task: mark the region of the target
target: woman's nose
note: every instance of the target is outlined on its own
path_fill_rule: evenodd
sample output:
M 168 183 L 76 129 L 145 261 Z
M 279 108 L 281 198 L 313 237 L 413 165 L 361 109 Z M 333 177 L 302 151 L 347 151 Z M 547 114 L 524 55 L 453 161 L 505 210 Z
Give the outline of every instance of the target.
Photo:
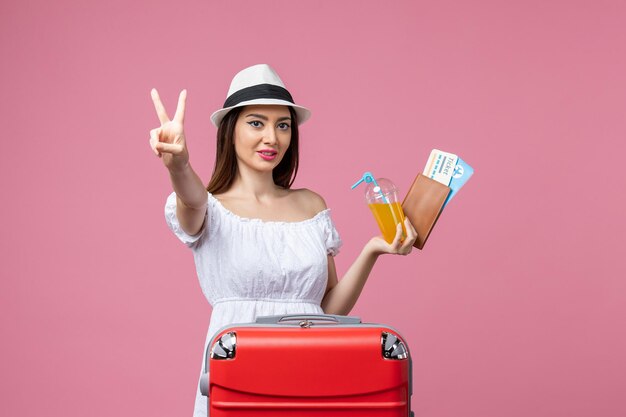
M 264 138 L 264 143 L 270 144 L 274 144 L 277 142 L 277 138 L 276 133 L 274 129 L 270 127 L 265 133 Z

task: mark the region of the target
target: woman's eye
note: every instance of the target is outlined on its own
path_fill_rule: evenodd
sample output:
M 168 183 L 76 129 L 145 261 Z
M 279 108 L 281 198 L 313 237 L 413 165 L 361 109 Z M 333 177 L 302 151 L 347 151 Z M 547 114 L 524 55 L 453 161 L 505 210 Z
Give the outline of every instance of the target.
M 280 123 L 279 126 L 280 129 L 285 130 L 289 129 L 290 127 L 291 126 L 287 123 Z
M 254 127 L 258 127 L 262 126 L 262 123 L 260 121 L 249 121 L 251 122 L 247 122 L 252 126 Z

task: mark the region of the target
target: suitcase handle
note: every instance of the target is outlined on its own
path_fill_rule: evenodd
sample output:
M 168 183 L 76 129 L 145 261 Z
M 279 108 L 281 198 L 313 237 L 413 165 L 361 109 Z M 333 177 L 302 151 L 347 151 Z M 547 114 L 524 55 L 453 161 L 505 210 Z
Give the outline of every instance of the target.
M 286 315 L 265 316 L 257 317 L 256 322 L 258 324 L 290 324 L 290 322 L 300 322 L 304 321 L 311 322 L 318 322 L 322 324 L 361 324 L 361 318 L 357 317 L 337 315 L 319 314 L 292 314 Z
M 207 371 L 203 372 L 200 379 L 199 386 L 201 393 L 204 396 L 209 397 L 209 375 Z

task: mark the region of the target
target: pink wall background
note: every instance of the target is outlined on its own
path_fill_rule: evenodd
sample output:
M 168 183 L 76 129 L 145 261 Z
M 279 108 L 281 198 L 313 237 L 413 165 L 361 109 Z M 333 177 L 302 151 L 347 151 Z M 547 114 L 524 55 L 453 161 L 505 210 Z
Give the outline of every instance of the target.
M 188 88 L 186 129 L 193 166 L 207 182 L 213 165 L 215 132 L 208 115 L 222 104 L 232 75 L 248 65 L 265 62 L 275 66 L 298 102 L 313 108 L 313 118 L 302 127 L 302 164 L 297 186 L 311 188 L 324 195 L 345 243 L 336 261 L 341 275 L 377 229 L 360 193 L 348 189 L 365 169 L 394 180 L 404 193 L 434 147 L 457 153 L 477 170 L 474 177 L 445 210 L 425 250 L 407 257 L 384 256 L 377 265 L 353 314 L 397 327 L 409 342 L 414 358 L 414 409 L 417 416 L 507 416 L 626 416 L 626 347 L 625 182 L 623 178 L 626 95 L 626 8 L 622 1 L 499 1 L 379 2 L 349 1 L 113 2 L 60 1 L 4 1 L 0 6 L 2 164 L 0 319 L 0 414 L 7 416 L 158 416 L 191 415 L 210 307 L 200 292 L 190 251 L 171 234 L 164 221 L 163 206 L 171 188 L 166 170 L 148 147 L 148 130 L 158 125 L 148 91 L 157 86 L 171 114 L 180 88 Z

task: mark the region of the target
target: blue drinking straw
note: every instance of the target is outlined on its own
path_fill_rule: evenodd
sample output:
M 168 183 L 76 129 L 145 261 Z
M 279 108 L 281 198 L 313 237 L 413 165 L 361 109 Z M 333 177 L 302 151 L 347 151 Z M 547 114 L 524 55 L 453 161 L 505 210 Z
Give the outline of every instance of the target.
M 382 191 L 381 187 L 378 185 L 372 173 L 370 172 L 365 172 L 360 180 L 354 184 L 351 188 L 352 189 L 356 188 L 358 185 L 365 181 L 367 183 L 374 183 L 375 187 L 377 187 L 380 194 L 384 202 L 388 204 L 389 202 L 388 200 Z

